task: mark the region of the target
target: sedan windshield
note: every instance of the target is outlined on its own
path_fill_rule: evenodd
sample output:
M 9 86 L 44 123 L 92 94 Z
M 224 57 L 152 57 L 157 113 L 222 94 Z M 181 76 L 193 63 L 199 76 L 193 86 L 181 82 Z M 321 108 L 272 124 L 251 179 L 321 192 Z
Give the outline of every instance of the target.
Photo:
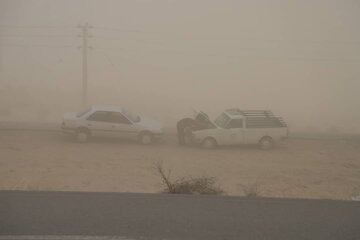
M 136 122 L 135 123 L 140 121 L 141 120 L 140 116 L 139 116 L 128 111 L 124 111 L 124 113 L 132 122 Z
M 76 115 L 78 118 L 83 116 L 87 113 L 91 111 L 91 107 L 89 108 L 88 108 L 82 111 L 77 113 Z

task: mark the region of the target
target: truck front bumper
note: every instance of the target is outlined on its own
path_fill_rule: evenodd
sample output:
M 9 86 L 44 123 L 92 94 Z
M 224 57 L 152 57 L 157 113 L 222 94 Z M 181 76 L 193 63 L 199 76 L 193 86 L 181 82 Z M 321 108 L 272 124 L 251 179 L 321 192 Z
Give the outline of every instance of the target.
M 61 128 L 62 133 L 66 135 L 74 135 L 76 131 L 75 130 L 71 128 L 67 128 L 63 126 Z

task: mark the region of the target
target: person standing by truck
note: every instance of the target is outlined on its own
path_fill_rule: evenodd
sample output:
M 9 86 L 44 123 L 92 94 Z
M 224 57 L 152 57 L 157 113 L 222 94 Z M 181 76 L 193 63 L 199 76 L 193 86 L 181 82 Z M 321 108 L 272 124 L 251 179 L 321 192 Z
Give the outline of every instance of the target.
M 186 134 L 189 134 L 189 132 L 195 125 L 195 120 L 191 118 L 184 118 L 179 121 L 178 120 L 177 126 L 177 130 L 178 144 L 181 145 L 186 145 Z
M 191 144 L 192 140 L 191 136 L 193 130 L 199 130 L 211 128 L 213 127 L 213 125 L 210 121 L 208 116 L 204 113 L 200 111 L 195 111 L 196 117 L 195 115 L 195 119 L 189 118 L 184 118 L 177 122 L 177 131 L 178 141 L 179 145 L 186 145 Z

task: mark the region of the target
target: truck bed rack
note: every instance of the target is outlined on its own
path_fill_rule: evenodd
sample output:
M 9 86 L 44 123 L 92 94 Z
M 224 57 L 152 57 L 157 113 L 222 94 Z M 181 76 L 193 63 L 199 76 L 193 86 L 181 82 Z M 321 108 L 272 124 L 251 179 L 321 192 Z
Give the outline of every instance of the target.
M 287 125 L 284 120 L 280 117 L 276 117 L 271 111 L 267 110 L 241 110 L 237 108 L 233 108 L 231 109 L 227 109 L 226 112 L 231 115 L 241 115 L 247 118 L 247 128 L 266 128 L 283 127 L 287 127 Z
M 267 110 L 241 110 L 237 108 L 233 108 L 231 109 L 227 109 L 226 112 L 232 115 L 242 115 L 248 117 L 274 117 L 274 115 L 271 111 Z

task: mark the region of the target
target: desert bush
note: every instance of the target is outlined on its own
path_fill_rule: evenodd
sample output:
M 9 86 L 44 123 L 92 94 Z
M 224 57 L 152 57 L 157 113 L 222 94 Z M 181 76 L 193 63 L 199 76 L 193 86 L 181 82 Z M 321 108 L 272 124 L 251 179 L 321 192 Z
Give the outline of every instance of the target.
M 171 177 L 171 170 L 165 171 L 161 162 L 155 164 L 155 169 L 157 173 L 161 178 L 162 181 L 165 186 L 163 192 L 167 193 L 176 194 L 210 194 L 215 195 L 224 194 L 224 192 L 217 184 L 216 178 L 210 177 L 196 177 L 182 178 L 175 180 L 171 180 L 170 175 Z
M 243 191 L 245 196 L 248 197 L 261 197 L 261 193 L 259 187 L 259 185 L 256 181 L 256 183 L 248 185 L 241 185 Z

